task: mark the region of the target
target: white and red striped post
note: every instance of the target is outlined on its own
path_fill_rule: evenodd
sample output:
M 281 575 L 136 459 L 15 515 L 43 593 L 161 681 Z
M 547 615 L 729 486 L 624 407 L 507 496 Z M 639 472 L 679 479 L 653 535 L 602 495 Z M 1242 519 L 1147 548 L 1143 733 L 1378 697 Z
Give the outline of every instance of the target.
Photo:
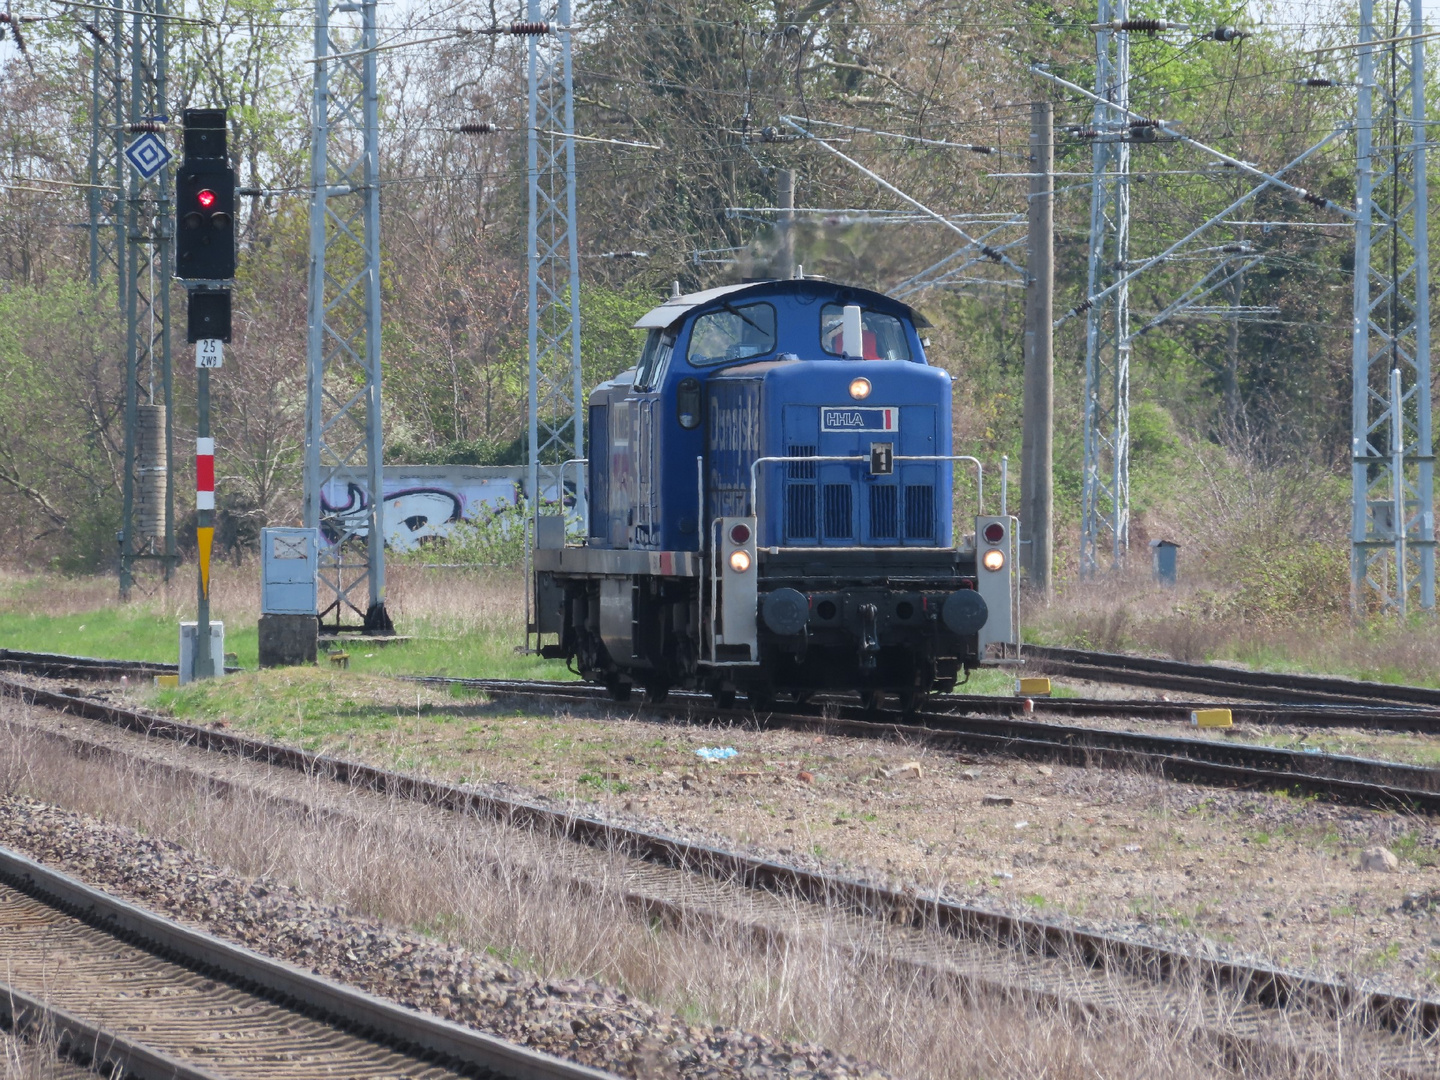
M 209 368 L 200 368 L 197 372 L 197 422 L 196 477 L 197 538 L 199 572 L 196 648 L 193 674 L 196 679 L 210 678 L 222 673 L 214 670 L 211 651 L 209 588 L 210 582 L 210 562 L 214 536 L 215 474 L 214 440 L 210 435 L 210 407 Z
M 215 488 L 214 439 L 209 437 L 197 438 L 196 469 L 197 510 L 215 510 Z

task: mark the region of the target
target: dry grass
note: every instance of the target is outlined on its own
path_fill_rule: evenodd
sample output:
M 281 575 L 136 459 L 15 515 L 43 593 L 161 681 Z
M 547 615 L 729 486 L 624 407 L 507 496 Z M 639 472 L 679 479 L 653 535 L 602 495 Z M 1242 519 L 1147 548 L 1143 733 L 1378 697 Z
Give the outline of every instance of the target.
M 92 762 L 56 752 L 54 744 L 7 722 L 0 747 L 0 784 L 6 792 L 29 795 L 175 842 L 241 876 L 266 876 L 293 884 L 310 895 L 395 924 L 423 927 L 437 938 L 510 957 L 546 978 L 592 976 L 695 1021 L 814 1040 L 873 1061 L 900 1077 L 1194 1078 L 1216 1076 L 1382 1076 L 1366 1058 L 1365 1042 L 1344 1024 L 1332 1028 L 1332 1045 L 1310 1044 L 1317 1057 L 1302 1065 L 1281 1056 L 1252 1061 L 1202 1035 L 1201 995 L 1179 989 L 1172 1000 L 1175 1021 L 1161 1024 L 1137 1009 L 1119 1018 L 1079 1018 L 1025 1001 L 969 1001 L 964 993 L 909 972 L 876 941 L 879 961 L 859 963 L 837 921 L 765 945 L 734 923 L 668 929 L 632 912 L 619 892 L 619 867 L 582 887 L 558 870 L 559 860 L 533 857 L 534 848 L 498 826 L 425 812 L 299 778 L 284 779 L 285 790 L 319 807 L 340 798 L 343 812 L 302 811 L 255 788 L 188 785 L 133 759 Z
M 1028 602 L 1023 622 L 1029 639 L 1045 643 L 1072 645 L 1104 651 L 1139 651 L 1189 662 L 1236 661 L 1256 668 L 1338 674 L 1382 681 L 1440 685 L 1440 635 L 1433 617 L 1417 616 L 1408 621 L 1387 618 L 1359 624 L 1333 614 L 1296 610 L 1286 617 L 1261 617 L 1233 610 L 1221 600 L 1228 585 L 1196 577 L 1173 589 L 1156 586 L 1145 568 L 1133 564 L 1122 573 L 1105 575 L 1093 582 L 1071 582 L 1050 606 Z
M 53 1034 L 46 1030 L 32 1033 L 24 1038 L 17 1037 L 12 1031 L 0 1031 L 0 1080 L 83 1080 L 96 1074 L 62 1059 L 58 1055 Z

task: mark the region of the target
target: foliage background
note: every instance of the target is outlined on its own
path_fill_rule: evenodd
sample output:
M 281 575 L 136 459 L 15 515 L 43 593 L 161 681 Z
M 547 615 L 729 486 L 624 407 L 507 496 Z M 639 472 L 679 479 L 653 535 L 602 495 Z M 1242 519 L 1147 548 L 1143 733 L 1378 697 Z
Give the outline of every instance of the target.
M 1035 61 L 1084 86 L 1093 79 L 1092 6 L 1031 0 L 707 0 L 682 7 L 665 0 L 592 0 L 576 8 L 576 129 L 590 135 L 657 145 L 656 151 L 585 142 L 577 149 L 586 385 L 628 366 L 638 346 L 629 322 L 670 292 L 768 273 L 775 251 L 776 171 L 796 168 L 800 207 L 897 209 L 900 203 L 820 146 L 792 136 L 781 117 L 794 115 L 925 204 L 950 214 L 1024 213 L 1030 100 L 1057 103 L 1057 313 L 1084 296 L 1090 144 L 1078 134 L 1091 110 L 1026 73 Z M 1298 602 L 1328 612 L 1344 591 L 1352 237 L 1338 217 L 1270 192 L 1231 219 L 1297 223 L 1273 228 L 1230 223 L 1194 246 L 1249 243 L 1264 257 L 1226 300 L 1280 311 L 1260 322 L 1205 318 L 1169 322 L 1139 340 L 1133 354 L 1134 549 L 1160 534 L 1186 545 L 1186 565 L 1213 577 L 1218 595 L 1274 613 Z M 524 41 L 469 34 L 381 55 L 386 417 L 389 459 L 431 463 L 517 461 L 524 455 Z M 65 184 L 87 183 L 90 57 L 84 10 L 36 0 L 23 57 L 11 38 L 0 45 L 0 528 L 10 560 L 77 570 L 109 567 L 118 512 L 122 334 L 111 281 L 88 285 L 83 204 Z M 270 193 L 243 201 L 235 345 L 215 389 L 223 505 L 249 526 L 296 519 L 303 424 L 310 48 L 309 11 L 270 0 L 187 0 L 185 14 L 211 22 L 172 25 L 170 114 L 190 105 L 227 105 L 241 183 Z M 1143 0 L 1130 14 L 1188 22 L 1193 30 L 1133 39 L 1132 103 L 1241 158 L 1276 168 L 1348 118 L 1352 94 L 1297 85 L 1315 74 L 1353 82 L 1353 53 L 1308 53 L 1355 37 L 1353 9 L 1307 7 L 1308 25 L 1227 0 Z M 1018 462 L 1023 294 L 1015 288 L 970 283 L 909 296 L 933 323 L 931 357 L 955 374 L 957 451 Z M 808 272 L 889 289 L 954 250 L 956 237 L 931 225 L 876 225 L 840 213 L 803 216 L 796 255 Z M 1248 188 L 1248 180 L 1179 145 L 1136 145 L 1131 249 L 1136 257 L 1157 251 Z M 1062 580 L 1074 573 L 1079 500 L 1083 319 L 1069 319 L 1056 334 L 1057 547 Z M 388 11 L 385 40 L 410 40 L 522 18 L 519 8 L 467 0 Z M 1137 324 L 1214 265 L 1214 253 L 1192 252 L 1139 278 L 1131 296 Z M 1354 203 L 1354 141 L 1347 134 L 1293 172 L 1293 181 L 1345 204 Z M 192 382 L 177 362 L 178 441 L 193 424 Z M 988 155 L 860 131 L 990 146 Z M 1205 38 L 1222 23 L 1253 32 L 1232 45 Z M 457 135 L 458 124 L 482 119 L 498 126 L 490 137 Z M 1265 570 L 1234 557 L 1239 546 L 1265 551 Z M 611 251 L 647 251 L 646 259 L 603 259 Z

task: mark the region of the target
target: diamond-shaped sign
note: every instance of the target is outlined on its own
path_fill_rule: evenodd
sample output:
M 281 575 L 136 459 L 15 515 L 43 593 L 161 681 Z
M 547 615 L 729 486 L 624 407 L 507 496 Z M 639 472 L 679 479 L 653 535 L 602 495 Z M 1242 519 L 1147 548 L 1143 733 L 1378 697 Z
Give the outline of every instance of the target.
M 145 180 L 151 179 L 170 162 L 173 156 L 160 138 L 154 132 L 148 132 L 141 135 L 125 148 L 124 155 L 138 174 Z

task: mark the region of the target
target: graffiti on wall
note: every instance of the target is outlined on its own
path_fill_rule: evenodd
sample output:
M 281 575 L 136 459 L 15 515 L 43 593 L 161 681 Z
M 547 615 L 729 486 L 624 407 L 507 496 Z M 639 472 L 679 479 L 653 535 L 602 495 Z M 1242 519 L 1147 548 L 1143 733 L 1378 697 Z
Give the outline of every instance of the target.
M 474 521 L 503 508 L 516 505 L 521 488 L 520 469 L 466 466 L 385 467 L 383 482 L 383 529 L 387 548 L 399 552 L 411 552 L 428 539 L 444 537 L 461 521 Z M 351 537 L 368 537 L 369 495 L 363 484 L 336 482 L 327 485 L 321 492 L 322 517 L 338 524 Z M 332 543 L 338 538 L 333 528 L 325 530 Z

